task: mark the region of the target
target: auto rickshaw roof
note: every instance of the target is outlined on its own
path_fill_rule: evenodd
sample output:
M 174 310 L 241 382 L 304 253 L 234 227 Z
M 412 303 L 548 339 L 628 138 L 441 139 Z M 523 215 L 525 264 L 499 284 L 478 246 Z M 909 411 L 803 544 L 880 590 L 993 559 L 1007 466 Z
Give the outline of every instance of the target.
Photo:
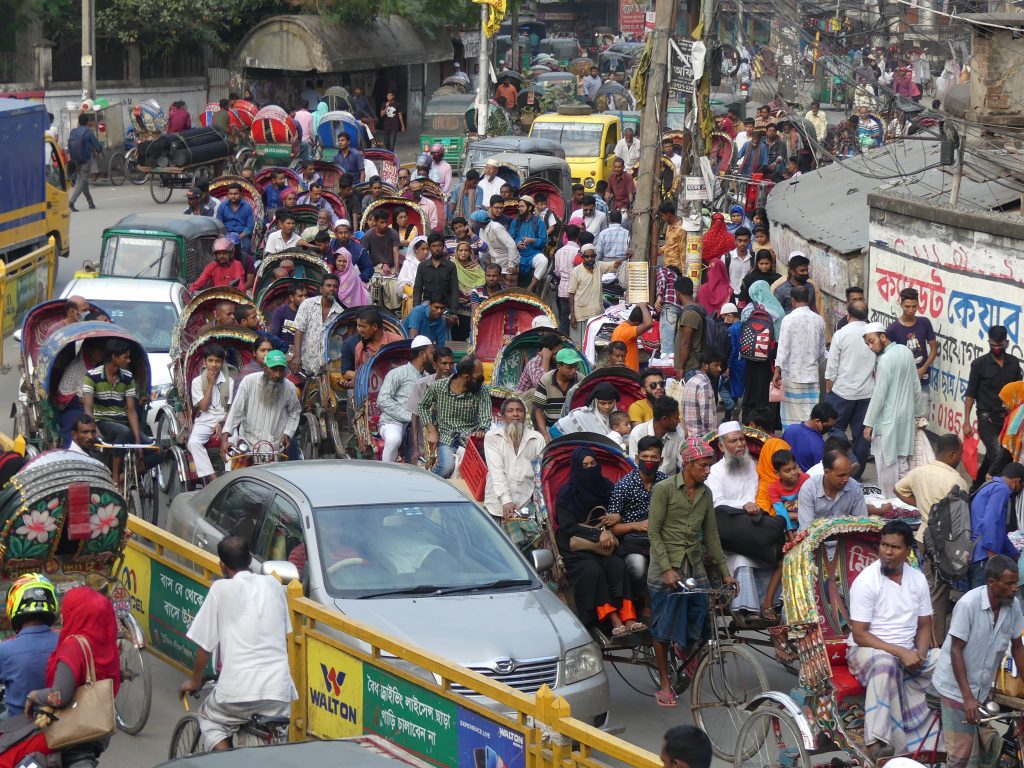
M 519 135 L 521 136 L 503 136 L 489 137 L 474 141 L 469 144 L 469 149 L 474 151 L 478 150 L 491 153 L 512 152 L 546 155 L 554 157 L 564 158 L 565 154 L 564 149 L 560 143 L 551 140 Z
M 104 236 L 109 233 L 128 232 L 140 233 L 145 231 L 171 234 L 189 240 L 201 237 L 216 237 L 225 233 L 224 226 L 217 220 L 210 217 L 179 214 L 130 214 L 104 231 Z
M 440 114 L 453 114 L 464 115 L 465 111 L 475 103 L 476 97 L 474 94 L 448 94 L 433 97 L 428 101 L 425 110 L 425 115 Z

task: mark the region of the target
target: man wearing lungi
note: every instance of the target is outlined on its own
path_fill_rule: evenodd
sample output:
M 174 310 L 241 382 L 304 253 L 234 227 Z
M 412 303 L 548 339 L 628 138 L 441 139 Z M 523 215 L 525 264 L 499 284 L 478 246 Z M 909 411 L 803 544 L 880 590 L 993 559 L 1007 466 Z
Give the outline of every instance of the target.
M 866 689 L 864 737 L 868 755 L 873 762 L 896 753 L 913 752 L 922 742 L 928 731 L 929 713 L 925 696 L 939 653 L 938 649 L 931 649 L 932 610 L 927 581 L 923 573 L 906 563 L 913 544 L 913 531 L 904 521 L 891 520 L 882 527 L 878 559 L 857 576 L 850 588 L 850 624 L 852 631 L 848 641 L 847 659 L 849 670 Z

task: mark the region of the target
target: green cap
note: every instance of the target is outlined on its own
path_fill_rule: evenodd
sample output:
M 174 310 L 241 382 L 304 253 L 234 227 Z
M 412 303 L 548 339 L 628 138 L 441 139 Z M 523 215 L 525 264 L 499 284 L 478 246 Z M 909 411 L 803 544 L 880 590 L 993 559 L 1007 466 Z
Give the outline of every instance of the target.
M 582 359 L 576 351 L 570 348 L 563 348 L 558 351 L 555 357 L 557 363 L 561 364 L 576 365 L 580 363 Z
M 278 350 L 273 350 L 268 352 L 264 361 L 264 365 L 268 368 L 283 367 L 287 367 L 287 360 L 285 354 Z

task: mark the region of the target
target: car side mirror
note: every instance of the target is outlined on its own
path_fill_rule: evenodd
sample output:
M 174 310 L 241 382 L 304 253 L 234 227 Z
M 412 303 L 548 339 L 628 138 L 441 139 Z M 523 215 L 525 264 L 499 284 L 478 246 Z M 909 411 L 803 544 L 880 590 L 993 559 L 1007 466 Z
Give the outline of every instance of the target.
M 554 566 L 554 557 L 552 551 L 548 549 L 536 549 L 531 552 L 531 556 L 534 569 L 539 573 L 543 573 L 552 570 Z
M 279 579 L 282 583 L 286 585 L 292 581 L 299 580 L 299 575 L 298 568 L 292 563 L 288 561 L 265 561 L 261 567 L 261 575 L 272 575 Z

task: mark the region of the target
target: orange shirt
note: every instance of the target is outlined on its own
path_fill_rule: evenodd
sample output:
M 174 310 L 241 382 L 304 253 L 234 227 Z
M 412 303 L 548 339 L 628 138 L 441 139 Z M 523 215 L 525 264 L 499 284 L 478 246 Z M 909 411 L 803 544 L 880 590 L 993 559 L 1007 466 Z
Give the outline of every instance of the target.
M 626 321 L 622 321 L 616 328 L 612 334 L 611 341 L 620 341 L 625 343 L 627 349 L 625 361 L 626 366 L 639 374 L 639 358 L 637 340 L 638 332 L 638 326 L 633 325 Z

